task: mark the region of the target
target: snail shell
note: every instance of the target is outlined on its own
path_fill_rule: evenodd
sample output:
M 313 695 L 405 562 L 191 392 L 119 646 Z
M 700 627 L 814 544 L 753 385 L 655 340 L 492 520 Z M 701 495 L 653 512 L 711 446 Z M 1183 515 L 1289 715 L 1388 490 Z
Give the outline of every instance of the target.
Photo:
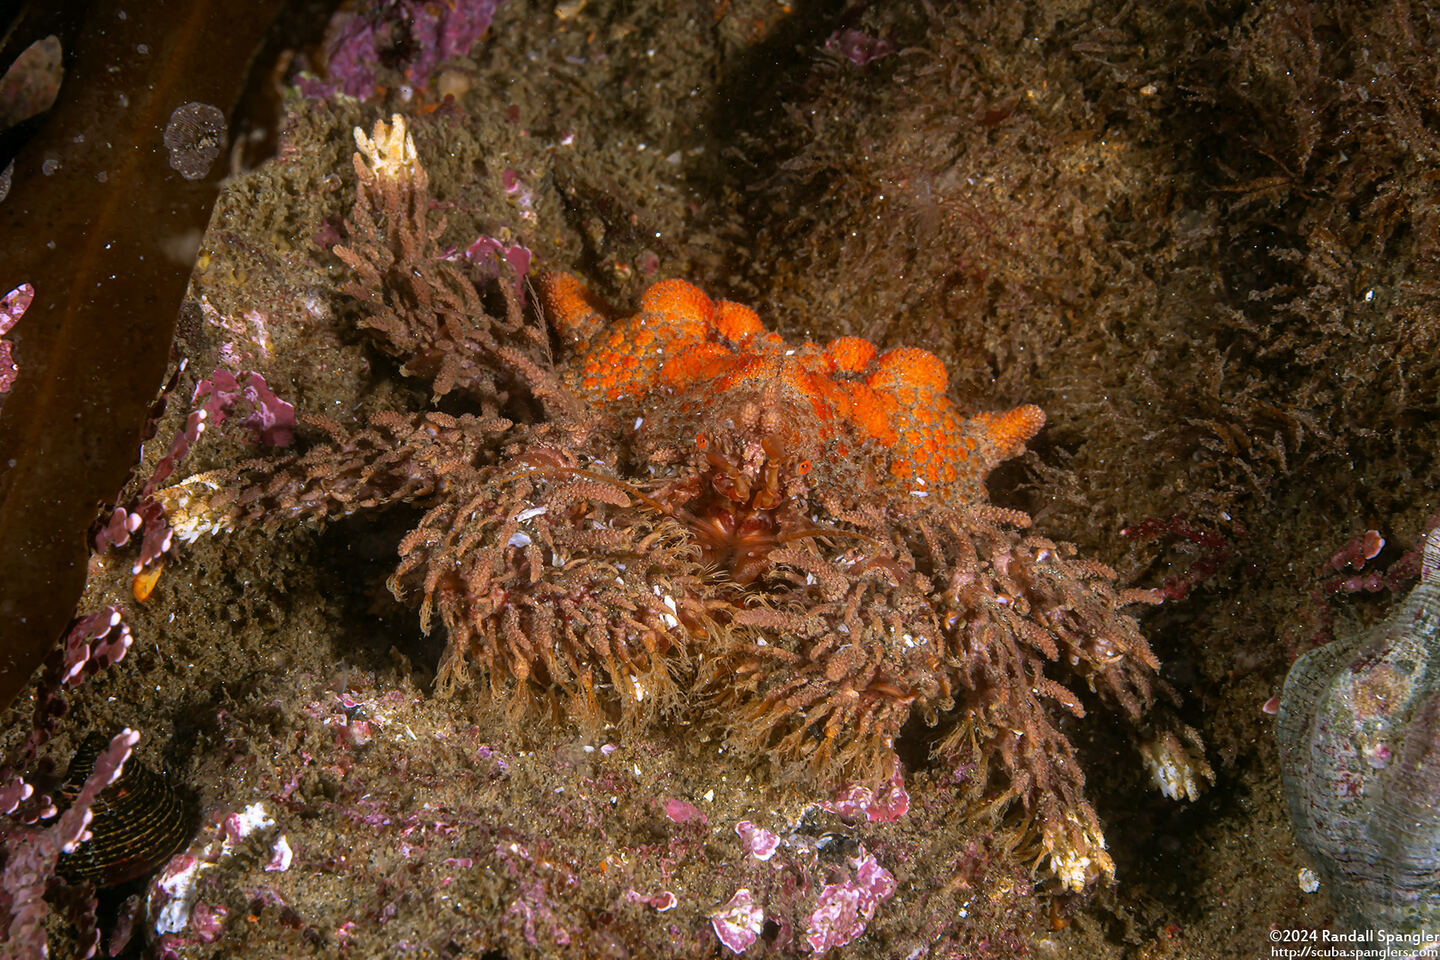
M 1440 937 L 1440 534 L 1438 530 L 1426 538 L 1421 581 L 1385 621 L 1358 635 L 1308 652 L 1294 663 L 1284 683 L 1276 729 L 1284 789 L 1297 840 L 1306 849 L 1347 921 L 1356 926 Z
M 145 767 L 133 756 L 127 760 L 118 779 L 102 791 L 91 808 L 90 838 L 59 858 L 56 871 L 70 882 L 91 881 L 100 887 L 115 886 L 151 873 L 187 844 L 196 826 L 196 808 L 163 778 Z M 96 732 L 87 737 L 76 752 L 56 800 L 63 808 L 72 803 L 110 740 Z

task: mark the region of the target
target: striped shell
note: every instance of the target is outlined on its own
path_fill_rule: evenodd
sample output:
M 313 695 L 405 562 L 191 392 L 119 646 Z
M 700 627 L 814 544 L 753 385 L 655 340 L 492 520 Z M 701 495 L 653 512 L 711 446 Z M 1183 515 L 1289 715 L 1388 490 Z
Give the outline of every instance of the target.
M 187 844 L 197 823 L 196 808 L 163 778 L 146 768 L 133 755 L 126 763 L 118 779 L 100 793 L 92 807 L 91 838 L 80 843 L 72 853 L 61 854 L 56 871 L 70 882 L 91 881 L 100 887 L 115 886 L 151 873 Z M 88 736 L 75 754 L 56 800 L 63 809 L 73 802 L 109 739 L 97 733 Z
M 1297 840 L 1308 851 L 1341 913 L 1356 927 L 1440 936 L 1440 531 L 1426 540 L 1421 581 L 1385 621 L 1359 635 L 1310 651 L 1295 662 L 1285 680 L 1276 727 L 1283 784 Z

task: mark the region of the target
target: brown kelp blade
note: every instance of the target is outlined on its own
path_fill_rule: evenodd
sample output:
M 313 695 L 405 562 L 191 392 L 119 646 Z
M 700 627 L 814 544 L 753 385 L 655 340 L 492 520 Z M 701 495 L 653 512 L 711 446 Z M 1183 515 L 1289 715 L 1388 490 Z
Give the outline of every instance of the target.
M 184 102 L 206 102 L 228 112 L 240 93 L 254 52 L 281 4 L 278 0 L 258 0 L 243 7 L 213 0 L 157 0 L 139 4 L 104 0 L 70 4 L 73 42 L 65 54 L 65 77 L 57 103 L 15 160 L 9 194 L 0 205 L 0 285 L 6 290 L 27 281 L 37 290 L 31 310 L 10 334 L 20 373 L 0 412 L 0 561 L 0 706 L 11 702 L 64 630 L 83 585 L 87 552 L 84 537 L 100 502 L 114 498 L 134 462 L 138 436 L 167 363 L 177 312 L 191 268 L 167 256 L 166 243 L 204 228 L 226 164 L 216 162 L 205 179 L 187 180 L 170 166 L 163 136 L 169 116 Z

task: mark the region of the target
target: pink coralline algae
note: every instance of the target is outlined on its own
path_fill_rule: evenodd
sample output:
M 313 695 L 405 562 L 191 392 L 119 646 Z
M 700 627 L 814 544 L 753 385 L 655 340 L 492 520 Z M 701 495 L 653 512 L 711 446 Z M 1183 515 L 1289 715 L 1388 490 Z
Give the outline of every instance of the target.
M 249 405 L 249 412 L 239 423 L 242 428 L 252 433 L 257 441 L 265 445 L 283 447 L 288 445 L 292 439 L 295 417 L 293 405 L 277 397 L 269 387 L 262 375 L 253 371 L 247 372 L 243 386 L 230 371 L 216 369 L 209 380 L 202 380 L 195 390 L 194 402 L 197 411 L 203 410 L 210 423 L 217 425 L 225 419 L 226 413 L 242 400 Z
M 2 839 L 6 862 L 0 878 L 0 900 L 8 909 L 8 916 L 0 915 L 0 936 L 7 945 L 7 956 L 19 958 L 40 958 L 48 955 L 45 921 L 51 910 L 45 898 L 48 886 L 55 883 L 56 867 L 62 853 L 73 852 L 78 844 L 87 839 L 94 805 L 101 792 L 120 777 L 139 734 L 127 728 L 115 736 L 97 757 L 92 769 L 69 808 L 47 827 L 18 826 L 6 828 Z M 85 923 L 76 915 L 79 938 L 76 956 L 94 956 L 100 943 L 92 914 Z M 72 901 L 83 910 L 87 905 L 81 899 Z M 93 899 L 87 907 L 93 910 Z
M 568 930 L 561 926 L 546 894 L 544 885 L 539 880 L 529 880 L 520 883 L 521 896 L 515 898 L 505 915 L 507 919 L 513 919 L 519 922 L 526 943 L 534 947 L 548 940 L 561 947 L 568 946 L 572 939 Z
M 142 537 L 138 555 L 132 565 L 134 597 L 143 603 L 151 594 L 163 565 L 159 562 L 172 545 L 176 533 L 167 517 L 190 493 L 184 486 L 163 491 L 159 489 L 207 428 L 217 427 L 238 410 L 244 413 L 238 422 L 257 442 L 272 446 L 287 446 L 292 439 L 295 422 L 294 407 L 274 394 L 260 373 L 248 371 L 243 383 L 230 371 L 218 367 L 210 377 L 199 382 L 192 398 L 192 410 L 138 494 L 126 504 L 116 506 L 91 529 L 92 545 L 97 556 L 126 545 L 134 534 Z M 196 520 L 178 530 L 181 540 L 194 540 Z M 184 369 L 183 363 L 166 389 L 167 395 Z M 203 476 L 186 481 L 204 484 Z
M 865 820 L 872 822 L 896 822 L 909 811 L 909 796 L 906 790 L 901 766 L 897 759 L 893 764 L 891 778 L 881 786 L 878 792 L 863 784 L 853 784 L 840 791 L 835 800 L 822 806 L 850 823 Z
M 238 316 L 220 312 L 203 294 L 200 300 L 200 311 L 203 319 L 222 333 L 225 338 L 218 347 L 217 358 L 228 369 L 252 368 L 271 359 L 271 318 L 259 310 L 247 309 Z M 316 240 L 317 245 L 329 247 L 321 242 L 322 237 Z
M 1358 570 L 1363 569 L 1366 563 L 1374 559 L 1385 546 L 1386 540 L 1377 530 L 1369 529 L 1355 535 L 1346 545 L 1332 555 L 1321 572 L 1330 573 L 1344 569 L 1348 566 Z
M 679 901 L 672 891 L 662 890 L 653 894 L 646 894 L 632 889 L 626 892 L 626 899 L 632 902 L 643 903 L 653 908 L 659 912 L 665 912 L 674 908 Z
M 59 649 L 50 656 L 35 688 L 32 725 L 29 734 L 0 765 L 0 938 L 7 958 L 34 960 L 48 955 L 46 920 L 52 910 L 63 913 L 74 932 L 74 957 L 94 956 L 99 948 L 95 890 L 138 878 L 167 859 L 189 834 L 188 816 L 172 817 L 184 807 L 161 780 L 129 756 L 141 735 L 130 728 L 108 739 L 97 733 L 85 738 L 62 777 L 49 760 L 39 760 L 39 751 L 71 708 L 66 696 L 96 674 L 124 658 L 133 640 L 119 608 L 108 606 L 74 620 Z M 112 955 L 125 945 L 124 915 L 111 936 Z
M 856 875 L 853 879 L 826 885 L 821 893 L 817 907 L 810 916 L 807 924 L 806 943 L 813 952 L 821 953 L 847 944 L 863 933 L 879 905 L 890 897 L 896 889 L 895 877 L 861 848 L 861 856 L 850 861 Z
M 271 846 L 271 857 L 264 868 L 265 872 L 284 872 L 289 869 L 293 861 L 293 850 L 285 836 L 281 835 Z
M 711 914 L 712 926 L 717 937 L 723 945 L 733 953 L 742 953 L 755 942 L 763 929 L 764 915 L 761 908 L 755 904 L 749 888 L 740 888 L 726 904 Z
M 1325 590 L 1331 593 L 1375 592 L 1387 585 L 1386 576 L 1374 568 L 1362 573 L 1367 563 L 1374 560 L 1384 548 L 1386 541 L 1376 530 L 1369 529 L 1355 536 L 1346 545 L 1332 555 L 1321 571 L 1322 575 L 1329 575 L 1349 569 L 1357 573 L 1331 579 L 1325 585 Z
M 58 651 L 49 658 L 36 693 L 31 731 L 15 756 L 0 768 L 0 814 L 13 815 L 20 804 L 29 802 L 33 816 L 20 814 L 19 820 L 27 823 L 53 815 L 43 811 L 49 803 L 44 795 L 32 798 L 33 789 L 19 773 L 34 761 L 40 748 L 49 740 L 58 721 L 70 710 L 65 693 L 79 687 L 93 675 L 122 660 L 134 640 L 119 608 L 107 605 L 97 611 L 75 618 Z
M 199 943 L 212 943 L 223 934 L 228 910 L 223 906 L 200 899 L 200 888 L 197 881 L 201 874 L 233 855 L 252 834 L 275 831 L 276 823 L 263 804 L 256 802 L 240 811 L 221 812 L 212 817 L 209 824 L 187 850 L 174 856 L 150 886 L 148 901 L 148 920 L 155 935 L 155 953 L 162 958 L 177 957 L 185 947 Z M 272 855 L 282 839 L 282 835 L 271 844 Z M 287 840 L 284 849 L 290 849 Z
M 533 261 L 533 251 L 519 243 L 508 243 L 493 237 L 481 236 L 464 251 L 464 258 L 478 267 L 480 280 L 487 283 L 498 279 L 509 269 L 511 280 L 517 299 L 524 304 L 526 279 Z
M 101 610 L 80 618 L 67 635 L 63 646 L 64 668 L 62 684 L 66 686 L 76 686 L 82 679 L 123 659 L 132 642 L 132 636 L 128 626 L 123 622 L 120 608 L 108 606 Z
M 861 30 L 850 28 L 835 31 L 826 41 L 825 49 L 843 56 L 856 65 L 863 67 L 874 61 L 894 52 L 894 45 L 888 40 L 872 36 Z
M 331 23 L 325 54 L 327 83 L 311 77 L 300 77 L 300 90 L 308 96 L 323 98 L 338 92 L 363 100 L 376 93 L 382 64 L 401 59 L 398 67 L 409 85 L 424 89 L 437 67 L 449 58 L 466 55 L 486 32 L 502 0 L 401 0 L 390 3 L 363 4 L 361 12 L 340 12 Z
M 779 845 L 779 838 L 774 832 L 755 826 L 750 820 L 742 820 L 736 824 L 735 830 L 752 856 L 761 861 L 767 861 L 774 855 Z
M 707 821 L 705 816 L 694 804 L 681 800 L 672 798 L 665 800 L 663 805 L 666 816 L 675 823 L 685 824 L 683 823 L 697 822 L 703 825 Z

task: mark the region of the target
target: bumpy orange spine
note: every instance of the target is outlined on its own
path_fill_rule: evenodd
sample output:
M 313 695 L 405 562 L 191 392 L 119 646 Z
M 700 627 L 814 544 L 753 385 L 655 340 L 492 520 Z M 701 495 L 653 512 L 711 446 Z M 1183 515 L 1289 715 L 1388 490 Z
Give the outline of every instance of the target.
M 1026 405 L 1007 411 L 976 414 L 972 419 L 983 432 L 993 445 L 992 464 L 1017 456 L 1024 451 L 1025 445 L 1044 425 L 1046 419 L 1043 410 L 1034 405 Z
M 572 341 L 587 339 L 602 329 L 608 321 L 604 306 L 577 278 L 569 274 L 554 273 L 543 276 L 541 283 L 541 295 L 547 317 L 562 339 Z

